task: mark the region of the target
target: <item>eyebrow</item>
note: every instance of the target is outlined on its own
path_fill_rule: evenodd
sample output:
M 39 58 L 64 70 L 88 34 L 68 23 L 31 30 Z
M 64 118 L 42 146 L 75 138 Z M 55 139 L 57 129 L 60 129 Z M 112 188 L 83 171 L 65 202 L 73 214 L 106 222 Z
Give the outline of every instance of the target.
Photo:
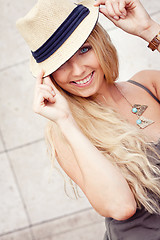
M 90 43 L 87 42 L 83 44 L 80 48 L 80 49 L 84 47 L 89 45 L 90 47 Z
M 89 42 L 85 42 L 82 46 L 86 44 L 89 44 Z

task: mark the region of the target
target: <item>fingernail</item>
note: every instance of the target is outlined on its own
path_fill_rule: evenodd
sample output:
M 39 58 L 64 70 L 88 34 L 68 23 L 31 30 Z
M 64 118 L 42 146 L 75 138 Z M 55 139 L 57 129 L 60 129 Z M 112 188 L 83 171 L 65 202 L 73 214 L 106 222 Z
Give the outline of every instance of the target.
M 56 95 L 54 91 L 53 90 L 51 91 L 52 95 L 56 96 L 54 95 Z
M 119 20 L 119 17 L 117 16 L 112 17 L 116 20 Z
M 120 18 L 125 19 L 126 16 L 122 15 L 121 14 Z

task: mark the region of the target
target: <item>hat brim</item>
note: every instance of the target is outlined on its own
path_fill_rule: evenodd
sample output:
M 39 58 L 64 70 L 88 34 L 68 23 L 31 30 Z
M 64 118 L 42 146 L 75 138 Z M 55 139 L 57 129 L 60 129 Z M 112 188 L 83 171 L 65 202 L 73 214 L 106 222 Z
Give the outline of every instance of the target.
M 90 10 L 90 12 L 87 16 L 79 25 L 74 31 L 71 35 L 63 44 L 57 51 L 44 61 L 40 63 L 37 63 L 33 56 L 31 54 L 30 63 L 30 69 L 34 77 L 38 77 L 37 76 L 42 68 L 44 72 L 44 77 L 49 75 L 55 71 L 62 65 L 72 57 L 85 42 L 94 28 L 98 20 L 99 12 L 99 7 L 95 7 L 94 5 L 95 1 L 93 0 L 85 0 L 80 3 L 86 7 Z

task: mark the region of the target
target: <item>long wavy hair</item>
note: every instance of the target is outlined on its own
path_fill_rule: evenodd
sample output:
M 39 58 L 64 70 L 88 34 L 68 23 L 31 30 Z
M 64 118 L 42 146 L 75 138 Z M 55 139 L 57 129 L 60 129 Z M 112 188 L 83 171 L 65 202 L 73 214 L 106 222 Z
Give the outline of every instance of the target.
M 151 213 L 156 213 L 160 214 L 160 207 L 157 200 L 160 198 L 160 181 L 159 183 L 160 170 L 156 165 L 154 159 L 159 157 L 154 150 L 151 145 L 143 135 L 138 128 L 130 124 L 111 108 L 101 105 L 90 98 L 84 98 L 70 94 L 61 88 L 55 83 L 56 86 L 66 99 L 72 112 L 73 116 L 83 133 L 106 158 L 106 159 L 119 168 L 122 174 L 127 181 L 133 193 L 137 203 L 138 208 L 144 207 Z M 107 83 L 113 84 L 118 76 L 118 59 L 116 50 L 111 41 L 110 37 L 100 24 L 98 22 L 87 40 L 91 45 L 97 56 L 105 76 Z M 47 126 L 46 131 L 46 141 L 53 160 L 55 159 L 55 154 L 54 139 L 55 131 L 62 137 L 60 130 L 56 124 L 50 121 Z M 152 162 L 147 157 L 150 151 L 152 156 Z M 59 154 L 56 150 L 57 158 Z

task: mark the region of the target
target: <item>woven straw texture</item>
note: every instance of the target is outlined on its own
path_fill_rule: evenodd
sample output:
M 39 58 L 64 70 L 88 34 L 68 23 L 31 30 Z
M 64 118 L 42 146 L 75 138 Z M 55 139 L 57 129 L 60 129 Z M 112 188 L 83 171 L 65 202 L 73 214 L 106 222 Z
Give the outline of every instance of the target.
M 39 0 L 26 16 L 18 20 L 16 25 L 21 34 L 29 46 L 32 51 L 36 50 L 44 44 L 57 29 L 64 21 L 77 5 L 70 0 Z M 32 56 L 30 60 L 30 67 L 32 74 L 36 77 L 41 69 L 45 70 L 44 71 L 46 76 L 52 73 L 56 70 L 75 54 L 76 52 L 83 44 L 87 39 L 94 27 L 98 19 L 98 8 L 93 6 L 95 0 L 83 0 L 85 1 L 78 2 L 88 8 L 90 12 L 87 17 L 83 20 L 75 30 L 60 48 L 46 60 L 38 64 Z

